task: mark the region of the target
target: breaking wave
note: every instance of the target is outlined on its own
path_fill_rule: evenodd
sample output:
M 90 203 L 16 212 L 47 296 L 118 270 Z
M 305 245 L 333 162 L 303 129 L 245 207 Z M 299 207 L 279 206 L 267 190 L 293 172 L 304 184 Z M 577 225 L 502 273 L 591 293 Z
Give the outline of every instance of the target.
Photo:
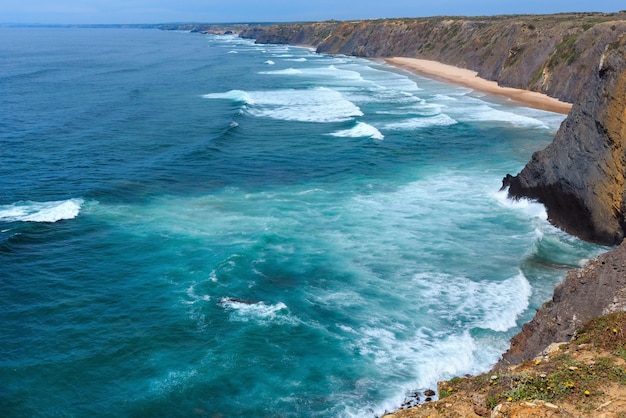
M 18 202 L 8 205 L 0 205 L 0 221 L 7 222 L 34 222 L 53 223 L 61 220 L 72 219 L 77 217 L 84 202 L 83 199 L 76 198 L 62 201 L 38 202 L 28 201 Z

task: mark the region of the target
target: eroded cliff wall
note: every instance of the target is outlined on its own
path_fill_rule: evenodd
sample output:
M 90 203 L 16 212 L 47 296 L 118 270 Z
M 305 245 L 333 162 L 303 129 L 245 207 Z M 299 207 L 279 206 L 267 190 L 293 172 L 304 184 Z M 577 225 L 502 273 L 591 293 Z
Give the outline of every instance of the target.
M 568 232 L 589 241 L 609 245 L 619 244 L 625 236 L 626 228 L 625 216 L 626 212 L 625 186 L 626 166 L 626 35 L 622 34 L 617 40 L 606 45 L 598 61 L 594 63 L 591 75 L 586 81 L 586 87 L 559 130 L 553 142 L 544 150 L 534 153 L 531 160 L 516 177 L 508 175 L 503 182 L 504 187 L 509 187 L 509 195 L 513 197 L 527 197 L 535 199 L 545 204 L 551 222 Z
M 524 325 L 521 332 L 512 339 L 510 348 L 493 369 L 501 369 L 530 360 L 540 355 L 547 346 L 553 343 L 570 341 L 578 329 L 588 321 L 599 316 L 617 312 L 626 311 L 626 240 L 621 245 L 591 261 L 583 268 L 569 271 L 564 281 L 556 287 L 552 300 L 544 304 L 538 311 L 532 321 Z
M 367 57 L 388 57 L 397 56 L 429 59 L 477 71 L 480 77 L 496 81 L 501 85 L 541 92 L 568 102 L 574 102 L 586 88 L 586 84 L 607 45 L 626 32 L 626 13 L 605 14 L 587 13 L 538 16 L 506 16 L 474 18 L 460 17 L 439 17 L 416 19 L 388 19 L 371 21 L 329 22 L 286 24 L 250 28 L 239 33 L 242 37 L 253 38 L 260 43 L 282 43 L 314 46 L 320 53 L 335 53 Z

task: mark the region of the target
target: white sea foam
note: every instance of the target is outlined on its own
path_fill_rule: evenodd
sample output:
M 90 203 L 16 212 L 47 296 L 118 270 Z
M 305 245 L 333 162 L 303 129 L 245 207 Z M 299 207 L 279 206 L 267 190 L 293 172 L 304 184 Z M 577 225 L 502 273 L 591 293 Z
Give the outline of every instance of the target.
M 538 218 L 543 220 L 547 220 L 547 212 L 544 205 L 533 200 L 524 198 L 516 199 L 512 199 L 508 198 L 508 188 L 494 193 L 492 195 L 498 202 L 501 206 L 522 212 L 532 218 Z
M 305 76 L 309 78 L 319 79 L 323 79 L 325 85 L 343 85 L 347 82 L 353 83 L 363 83 L 365 81 L 361 74 L 357 71 L 339 68 L 334 65 L 330 65 L 325 67 L 318 67 L 297 69 L 291 68 L 285 70 L 277 71 L 263 72 L 260 74 L 287 75 L 298 75 Z
M 423 341 L 420 352 L 420 359 L 428 358 L 433 360 L 424 362 L 420 360 L 420 367 L 419 380 L 416 387 L 429 387 L 442 378 L 451 378 L 451 377 L 480 370 L 477 366 L 475 360 L 475 355 L 478 348 L 475 340 L 470 336 L 469 332 L 466 331 L 459 335 L 451 335 L 436 341 L 436 343 L 430 342 L 431 338 L 424 336 L 418 337 L 416 342 Z
M 297 75 L 302 74 L 302 71 L 297 69 L 291 68 L 287 68 L 287 69 L 271 71 L 266 71 L 258 73 L 260 74 L 264 74 L 283 75 Z
M 445 107 L 448 114 L 453 118 L 462 122 L 487 122 L 506 123 L 518 127 L 524 127 L 544 129 L 552 129 L 558 121 L 562 120 L 562 116 L 540 110 L 521 107 L 512 107 L 495 103 L 487 102 L 480 98 L 474 97 L 468 94 L 476 92 L 457 88 L 453 91 L 448 91 L 444 94 L 433 94 L 431 101 Z
M 232 43 L 241 44 L 245 44 L 250 46 L 254 46 L 254 40 L 246 39 L 242 38 L 237 35 L 229 34 L 222 35 L 207 35 L 207 37 L 217 42 L 228 44 L 234 44 Z
M 275 304 L 267 304 L 262 301 L 246 301 L 233 298 L 221 298 L 218 304 L 228 311 L 229 311 L 231 320 L 243 322 L 254 321 L 261 324 L 265 324 L 274 321 L 278 321 L 282 323 L 290 323 L 294 322 L 294 318 L 289 315 L 289 311 L 287 307 L 282 301 Z
M 347 347 L 361 356 L 369 359 L 381 369 L 412 370 L 411 377 L 406 380 L 395 378 L 388 381 L 396 387 L 389 391 L 390 397 L 379 404 L 366 406 L 378 412 L 397 409 L 404 399 L 403 394 L 410 390 L 433 388 L 437 381 L 459 375 L 482 372 L 492 366 L 506 347 L 506 341 L 491 332 L 502 332 L 516 326 L 517 317 L 527 309 L 531 291 L 530 285 L 521 272 L 503 281 L 477 280 L 437 272 L 415 274 L 410 287 L 412 293 L 416 295 L 415 312 L 411 315 L 424 315 L 424 319 L 431 318 L 431 327 L 422 318 L 416 322 L 422 326 L 413 330 L 411 320 L 405 325 L 391 317 L 389 323 L 384 323 L 374 315 L 361 328 L 342 324 L 337 325 L 345 341 L 354 341 Z M 472 329 L 493 330 L 473 335 Z M 350 414 L 362 416 L 355 408 Z M 404 310 L 412 311 L 413 307 L 408 306 Z
M 241 90 L 232 90 L 222 93 L 212 93 L 203 95 L 202 97 L 208 99 L 222 99 L 231 100 L 236 102 L 240 102 L 251 105 L 255 103 L 254 102 L 250 95 L 246 92 Z
M 373 409 L 379 417 L 383 412 L 398 409 L 404 400 L 404 394 L 410 391 L 429 389 L 435 389 L 437 381 L 456 376 L 482 372 L 492 366 L 506 347 L 506 341 L 497 340 L 492 336 L 473 336 L 468 329 L 455 331 L 451 328 L 432 328 L 425 326 L 415 329 L 404 329 L 396 327 L 394 322 L 391 327 L 365 326 L 357 328 L 344 325 L 336 325 L 346 341 L 355 341 L 347 348 L 359 355 L 370 359 L 381 370 L 389 370 L 392 376 L 384 378 L 389 384 L 387 393 L 389 397 L 376 404 L 346 405 L 343 416 L 370 416 Z M 393 372 L 400 370 L 412 371 L 405 374 L 406 380 Z M 428 297 L 420 297 L 419 305 L 424 301 L 428 302 Z M 451 311 L 447 316 L 454 316 Z
M 468 96 L 453 97 L 448 95 L 436 95 L 434 101 L 442 104 L 446 103 L 455 102 L 448 108 L 447 113 L 457 120 L 464 122 L 503 122 L 518 127 L 526 127 L 546 129 L 550 129 L 550 126 L 531 111 L 527 111 L 523 108 L 515 108 L 494 104 L 488 103 L 480 99 Z
M 367 137 L 379 140 L 384 140 L 384 135 L 380 131 L 373 126 L 363 122 L 357 122 L 355 126 L 352 128 L 345 130 L 338 131 L 330 134 L 330 135 L 338 137 Z
M 344 415 L 358 417 L 369 416 L 366 411 L 372 408 L 380 416 L 385 411 L 397 410 L 404 399 L 404 393 L 418 389 L 434 389 L 437 381 L 469 373 L 475 373 L 483 370 L 484 364 L 477 364 L 477 352 L 484 348 L 477 344 L 476 340 L 466 331 L 460 334 L 448 335 L 428 329 L 422 328 L 409 338 L 402 338 L 386 329 L 372 328 L 363 328 L 356 331 L 361 337 L 355 350 L 359 355 L 373 358 L 375 364 L 382 368 L 414 370 L 418 380 L 404 382 L 396 377 L 389 380 L 389 384 L 396 387 L 389 391 L 392 395 L 378 405 L 360 405 L 360 407 L 347 407 Z M 350 328 L 345 330 L 350 333 Z
M 350 334 L 358 334 L 358 332 L 351 327 L 341 324 L 336 324 L 337 327 L 344 332 Z
M 308 299 L 317 306 L 322 306 L 335 309 L 340 308 L 347 308 L 362 305 L 367 302 L 365 302 L 359 293 L 351 289 L 343 289 L 339 290 L 335 289 L 331 291 L 318 289 L 316 292 L 309 295 Z
M 363 114 L 359 107 L 347 100 L 337 91 L 323 87 L 307 89 L 290 89 L 246 92 L 241 90 L 233 90 L 222 93 L 211 93 L 201 96 L 207 99 L 225 99 L 243 103 L 249 106 L 246 112 L 253 116 L 292 121 L 309 122 L 342 122 Z
M 363 112 L 353 103 L 347 100 L 338 92 L 332 89 L 322 87 L 310 89 L 298 90 L 290 89 L 266 91 L 248 92 L 252 100 L 247 102 L 254 105 L 246 110 L 252 116 L 292 121 L 325 123 L 326 122 L 341 122 L 349 120 L 356 116 L 363 116 Z
M 353 82 L 357 81 L 358 82 L 364 81 L 364 79 L 360 73 L 356 71 L 345 69 L 338 68 L 334 65 L 330 65 L 329 67 L 321 68 L 314 68 L 307 72 L 308 74 L 321 76 L 326 77 L 330 76 L 336 78 L 344 80 L 349 80 Z
M 411 116 L 413 115 L 425 117 L 432 116 L 436 116 L 442 113 L 442 106 L 437 104 L 427 103 L 426 101 L 415 96 L 414 96 L 416 104 L 412 105 L 395 107 L 392 109 L 379 110 L 375 112 L 378 114 L 385 115 L 396 115 Z
M 350 100 L 361 103 L 406 104 L 410 106 L 415 105 L 418 109 L 424 100 L 412 94 L 404 92 L 382 88 L 379 86 L 361 86 L 351 87 L 338 87 Z M 398 112 L 395 114 L 421 114 L 412 108 L 402 109 L 395 109 L 391 112 Z M 380 111 L 385 113 L 385 110 Z
M 307 60 L 308 59 L 301 57 L 303 58 L 291 58 L 285 59 L 285 61 L 300 62 L 306 62 Z
M 378 69 L 371 66 L 365 66 L 355 63 L 350 66 L 358 68 L 358 70 L 366 79 L 370 80 L 375 84 L 377 88 L 412 94 L 422 89 L 418 85 L 412 77 L 408 77 L 404 74 L 399 74 L 392 71 Z
M 37 222 L 52 223 L 62 220 L 75 218 L 79 213 L 84 202 L 83 199 L 78 198 L 61 201 L 39 202 L 25 201 L 27 202 L 19 202 L 9 205 L 0 205 L 0 221 L 9 222 L 21 221 L 26 222 Z
M 155 379 L 150 382 L 150 390 L 153 392 L 160 393 L 160 394 L 169 392 L 175 387 L 186 384 L 188 380 L 199 374 L 195 368 L 189 368 L 188 370 L 180 371 L 168 371 L 163 377 L 159 379 Z
M 286 55 L 290 55 L 289 52 L 291 51 L 292 47 L 288 45 L 284 45 L 274 44 L 275 45 L 271 45 L 271 52 L 274 53 L 281 53 Z
M 211 300 L 211 299 L 210 295 L 200 295 L 196 293 L 196 284 L 193 284 L 186 289 L 186 295 L 188 299 L 183 303 L 190 304 L 194 304 L 198 302 L 206 302 Z
M 268 65 L 274 65 L 275 63 L 274 61 L 270 60 L 266 60 L 264 63 Z
M 488 329 L 503 332 L 516 326 L 517 317 L 528 308 L 532 288 L 523 274 L 520 272 L 515 276 L 500 282 L 481 280 L 473 280 L 463 277 L 454 277 L 441 273 L 422 273 L 415 275 L 414 282 L 423 298 L 428 301 L 429 310 L 434 314 L 443 315 L 452 315 L 455 319 L 471 325 L 472 327 Z
M 384 125 L 385 129 L 394 130 L 412 130 L 435 126 L 446 126 L 456 124 L 456 120 L 445 114 L 439 114 L 434 116 L 406 119 L 401 121 L 388 123 Z
M 532 287 L 521 271 L 517 275 L 504 281 L 493 289 L 490 288 L 482 294 L 488 299 L 483 305 L 486 312 L 481 328 L 485 328 L 497 331 L 505 331 L 517 326 L 517 320 L 522 313 L 529 307 L 529 303 L 532 292 Z

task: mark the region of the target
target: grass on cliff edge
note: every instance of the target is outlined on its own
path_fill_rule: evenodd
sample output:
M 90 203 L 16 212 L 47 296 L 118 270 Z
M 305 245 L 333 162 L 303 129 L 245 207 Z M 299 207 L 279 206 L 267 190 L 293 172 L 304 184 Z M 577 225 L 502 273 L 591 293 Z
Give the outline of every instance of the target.
M 549 361 L 529 361 L 508 371 L 481 375 L 471 378 L 456 378 L 439 384 L 439 397 L 443 399 L 453 393 L 462 390 L 484 394 L 487 399 L 488 407 L 492 408 L 503 402 L 507 402 L 542 400 L 555 403 L 566 402 L 583 411 L 589 411 L 602 403 L 605 389 L 610 382 L 626 386 L 626 313 L 621 312 L 600 317 L 589 322 L 578 331 L 573 341 L 560 347 L 559 351 L 552 356 Z

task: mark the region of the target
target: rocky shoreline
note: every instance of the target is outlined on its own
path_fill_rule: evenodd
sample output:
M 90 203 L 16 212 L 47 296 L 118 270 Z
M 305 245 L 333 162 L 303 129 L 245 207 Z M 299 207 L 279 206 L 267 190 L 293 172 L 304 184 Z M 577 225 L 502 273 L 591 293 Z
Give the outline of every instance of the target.
M 334 53 L 375 58 L 403 57 L 432 60 L 473 71 L 480 77 L 504 86 L 542 93 L 574 105 L 550 146 L 533 154 L 532 159 L 518 175 L 507 175 L 502 182 L 510 197 L 535 199 L 545 205 L 551 222 L 562 229 L 585 240 L 617 247 L 590 262 L 582 269 L 572 270 L 555 290 L 554 295 L 511 342 L 511 347 L 489 375 L 468 379 L 478 384 L 442 383 L 438 395 L 451 395 L 442 400 L 409 408 L 392 416 L 398 417 L 445 416 L 541 417 L 556 416 L 582 416 L 568 407 L 559 407 L 550 402 L 523 404 L 543 397 L 540 393 L 529 392 L 524 399 L 495 392 L 490 400 L 487 396 L 495 386 L 512 395 L 521 382 L 532 381 L 547 392 L 556 388 L 542 383 L 553 376 L 565 376 L 561 383 L 565 401 L 576 411 L 581 404 L 565 395 L 579 396 L 583 400 L 604 398 L 591 391 L 612 390 L 616 395 L 599 406 L 591 401 L 582 404 L 586 416 L 620 417 L 626 407 L 626 317 L 620 315 L 608 329 L 603 329 L 593 338 L 602 339 L 605 333 L 615 340 L 610 353 L 593 346 L 584 350 L 578 344 L 565 349 L 568 361 L 555 359 L 553 365 L 540 370 L 527 363 L 538 356 L 536 366 L 552 358 L 544 351 L 554 343 L 569 342 L 587 321 L 609 313 L 626 311 L 626 183 L 626 11 L 611 14 L 585 13 L 541 16 L 441 17 L 418 19 L 386 19 L 373 21 L 298 23 L 243 28 L 239 36 L 256 39 L 258 43 L 276 43 L 314 46 L 320 53 Z M 618 364 L 606 377 L 604 386 L 591 386 L 599 362 Z M 590 389 L 572 386 L 581 368 L 589 371 L 590 381 L 580 381 Z M 613 390 L 609 380 L 617 382 L 619 390 Z M 463 394 L 455 393 L 457 386 L 465 388 Z M 586 357 L 576 357 L 579 351 L 587 352 Z M 523 367 L 521 372 L 511 372 L 517 367 Z
M 495 366 L 493 370 L 501 370 L 533 359 L 541 355 L 545 348 L 554 343 L 566 343 L 572 340 L 580 328 L 586 323 L 594 318 L 613 313 L 626 311 L 626 239 L 622 244 L 589 262 L 582 269 L 569 270 L 564 281 L 555 288 L 553 297 L 540 308 L 533 319 L 522 327 L 522 331 L 513 338 L 509 349 Z
M 626 410 L 626 240 L 621 245 L 589 262 L 582 268 L 569 271 L 565 280 L 555 290 L 553 299 L 540 308 L 532 321 L 524 326 L 522 332 L 513 338 L 511 348 L 490 372 L 477 376 L 455 378 L 438 384 L 439 400 L 417 404 L 405 403 L 397 412 L 385 414 L 383 418 L 453 417 L 532 418 L 563 417 L 585 417 L 622 418 Z
M 605 245 L 617 245 L 625 238 L 626 191 L 626 34 L 621 34 L 616 40 L 606 45 L 603 53 L 593 65 L 595 70 L 588 80 L 588 90 L 581 93 L 572 110 L 558 131 L 553 142 L 544 150 L 534 153 L 531 160 L 518 175 L 505 177 L 502 187 L 508 187 L 510 196 L 516 198 L 521 197 L 535 199 L 545 205 L 551 222 L 562 229 L 583 239 Z

